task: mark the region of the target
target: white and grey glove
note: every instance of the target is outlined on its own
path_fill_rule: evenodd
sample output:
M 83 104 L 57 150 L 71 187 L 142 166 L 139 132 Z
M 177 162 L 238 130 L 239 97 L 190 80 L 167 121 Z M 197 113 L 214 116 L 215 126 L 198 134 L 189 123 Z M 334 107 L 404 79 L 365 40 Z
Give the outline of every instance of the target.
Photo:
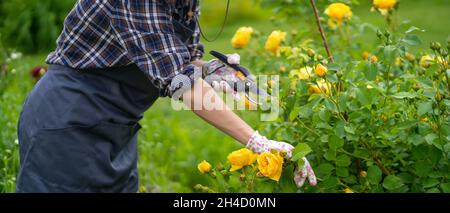
M 290 144 L 284 142 L 280 142 L 271 140 L 269 140 L 265 137 L 261 135 L 256 131 L 249 140 L 247 144 L 247 148 L 258 154 L 265 152 L 271 152 L 271 150 L 275 150 L 278 152 L 285 152 L 288 158 L 292 158 L 292 154 L 294 147 Z M 314 172 L 308 160 L 305 157 L 301 159 L 305 162 L 302 168 L 296 168 L 294 172 L 294 181 L 299 188 L 303 186 L 307 178 L 310 185 L 314 186 L 318 183 Z

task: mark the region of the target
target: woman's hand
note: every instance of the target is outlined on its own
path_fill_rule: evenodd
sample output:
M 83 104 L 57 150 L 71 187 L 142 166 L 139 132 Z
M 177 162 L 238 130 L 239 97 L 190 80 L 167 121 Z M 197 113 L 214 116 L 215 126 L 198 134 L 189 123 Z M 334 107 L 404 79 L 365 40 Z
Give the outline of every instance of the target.
M 247 148 L 258 154 L 265 152 L 271 152 L 271 150 L 275 150 L 278 152 L 285 152 L 288 158 L 292 158 L 292 154 L 294 147 L 288 143 L 269 140 L 266 137 L 262 136 L 256 131 L 249 140 L 247 144 Z M 299 188 L 303 186 L 307 178 L 310 185 L 314 187 L 317 183 L 315 174 L 309 162 L 306 158 L 302 158 L 304 164 L 302 168 L 296 168 L 294 172 L 294 180 L 296 184 Z

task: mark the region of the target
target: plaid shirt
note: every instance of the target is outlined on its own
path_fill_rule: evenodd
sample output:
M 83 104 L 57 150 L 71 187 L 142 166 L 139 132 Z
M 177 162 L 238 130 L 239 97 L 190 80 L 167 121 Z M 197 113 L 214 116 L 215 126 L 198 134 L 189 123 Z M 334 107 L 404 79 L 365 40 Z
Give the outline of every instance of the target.
M 143 71 L 160 91 L 160 96 L 172 96 L 177 89 L 170 86 L 172 79 L 178 75 L 192 73 L 195 68 L 190 62 L 203 57 L 203 47 L 199 42 L 199 30 L 194 17 L 200 16 L 199 5 L 199 0 L 176 1 L 174 5 L 167 0 L 79 0 L 64 22 L 64 28 L 57 41 L 57 49 L 48 55 L 47 63 L 63 65 L 78 69 L 94 69 L 129 65 L 134 63 Z

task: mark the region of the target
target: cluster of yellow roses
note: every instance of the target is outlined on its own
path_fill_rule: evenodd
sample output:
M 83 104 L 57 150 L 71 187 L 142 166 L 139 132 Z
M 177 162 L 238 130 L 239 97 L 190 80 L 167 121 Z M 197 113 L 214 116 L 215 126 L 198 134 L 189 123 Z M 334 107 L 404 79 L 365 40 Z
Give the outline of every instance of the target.
M 322 93 L 329 94 L 331 90 L 332 86 L 331 83 L 327 82 L 324 78 L 327 74 L 328 73 L 328 69 L 325 65 L 318 63 L 314 69 L 308 66 L 298 69 L 291 70 L 289 74 L 289 78 L 292 79 L 291 86 L 291 88 L 295 88 L 297 83 L 297 80 L 304 80 L 308 81 L 311 80 L 314 75 L 315 75 L 321 78 L 320 80 L 316 81 L 316 83 L 309 86 L 308 91 L 311 94 L 318 94 Z
M 241 169 L 247 166 L 254 166 L 256 161 L 257 168 L 259 171 L 258 176 L 267 177 L 272 180 L 279 181 L 282 173 L 284 161 L 284 157 L 279 153 L 262 153 L 258 155 L 254 153 L 250 150 L 246 148 L 244 148 L 233 152 L 228 155 L 227 159 L 231 166 L 230 172 L 236 171 Z M 210 172 L 212 170 L 212 166 L 206 161 L 202 161 L 198 166 L 198 170 L 203 174 Z
M 232 46 L 237 49 L 244 48 L 248 45 L 254 32 L 253 28 L 249 27 L 240 27 L 236 32 L 231 41 Z M 281 44 L 287 35 L 286 32 L 278 31 L 273 31 L 269 36 L 265 44 L 265 49 L 268 51 L 272 52 L 273 54 L 277 53 L 278 50 Z
M 352 18 L 353 14 L 351 8 L 347 5 L 343 3 L 331 3 L 326 9 L 324 13 L 329 17 L 328 21 L 328 25 L 332 28 L 334 29 L 341 25 L 344 21 L 349 20 Z M 386 15 L 390 11 L 396 8 L 398 4 L 398 0 L 373 0 L 373 10 L 378 10 L 382 15 Z

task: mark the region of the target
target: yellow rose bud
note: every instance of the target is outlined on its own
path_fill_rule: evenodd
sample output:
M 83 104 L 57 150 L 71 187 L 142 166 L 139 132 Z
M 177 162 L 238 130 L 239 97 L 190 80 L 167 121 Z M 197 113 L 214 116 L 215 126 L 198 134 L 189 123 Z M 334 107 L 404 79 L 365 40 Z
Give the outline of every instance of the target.
M 346 187 L 343 191 L 345 192 L 343 193 L 355 193 L 351 190 L 353 189 L 347 188 Z
M 203 174 L 210 172 L 212 168 L 211 164 L 209 163 L 205 160 L 203 160 L 199 165 L 198 163 L 198 167 L 197 167 L 199 171 Z
M 236 32 L 231 41 L 233 48 L 243 48 L 247 46 L 251 38 L 253 31 L 254 30 L 250 27 L 240 27 Z
M 269 80 L 268 82 L 268 86 L 269 88 L 273 88 L 276 84 L 276 81 L 274 80 Z
M 267 177 L 275 181 L 279 181 L 282 171 L 284 160 L 284 158 L 279 155 L 279 153 L 275 154 L 269 153 L 263 153 L 258 156 L 257 160 L 258 164 L 258 168 L 260 172 L 263 176 Z
M 377 63 L 378 62 L 378 58 L 374 55 L 370 57 L 370 61 L 373 63 Z
M 246 177 L 246 175 L 245 174 L 241 174 L 240 176 L 240 180 L 243 181 L 245 181 Z
M 286 33 L 286 32 L 277 31 L 273 31 L 270 35 L 266 42 L 265 47 L 265 49 L 273 53 L 273 54 L 277 53 L 278 50 L 282 42 L 285 38 L 287 34 Z
M 325 13 L 327 16 L 337 24 L 339 25 L 340 24 L 346 19 L 351 19 L 352 15 L 353 15 L 350 7 L 343 3 L 332 3 L 326 8 Z
M 361 171 L 359 174 L 359 176 L 364 178 L 367 177 L 367 172 L 365 171 Z
M 408 61 L 413 62 L 415 60 L 415 56 L 412 54 L 407 52 L 405 55 L 405 57 Z
M 428 122 L 430 120 L 426 117 L 423 118 L 422 117 L 420 121 L 424 123 Z
M 381 120 L 385 122 L 388 120 L 388 117 L 384 114 L 381 115 Z
M 397 0 L 373 0 L 373 6 L 377 9 L 389 10 L 393 9 L 396 5 L 397 4 Z
M 310 57 L 314 57 L 315 53 L 315 51 L 313 49 L 309 48 L 307 50 L 307 55 Z
M 327 67 L 323 66 L 322 64 L 318 64 L 315 69 L 315 71 L 314 69 L 316 75 L 320 77 L 322 77 L 326 76 L 326 75 L 328 71 Z
M 427 55 L 423 56 L 422 56 L 420 60 L 420 66 L 426 69 L 429 68 L 434 60 L 431 56 Z
M 365 51 L 362 53 L 363 60 L 364 59 L 365 60 L 369 59 L 370 55 L 369 52 Z
M 227 158 L 230 163 L 232 167 L 230 170 L 231 171 L 235 171 L 240 169 L 244 167 L 245 166 L 252 165 L 255 161 L 257 157 L 258 156 L 251 151 L 251 150 L 244 148 L 233 152 L 229 154 Z
M 434 122 L 430 122 L 432 123 L 430 124 L 433 129 L 435 130 L 439 128 L 438 124 Z

